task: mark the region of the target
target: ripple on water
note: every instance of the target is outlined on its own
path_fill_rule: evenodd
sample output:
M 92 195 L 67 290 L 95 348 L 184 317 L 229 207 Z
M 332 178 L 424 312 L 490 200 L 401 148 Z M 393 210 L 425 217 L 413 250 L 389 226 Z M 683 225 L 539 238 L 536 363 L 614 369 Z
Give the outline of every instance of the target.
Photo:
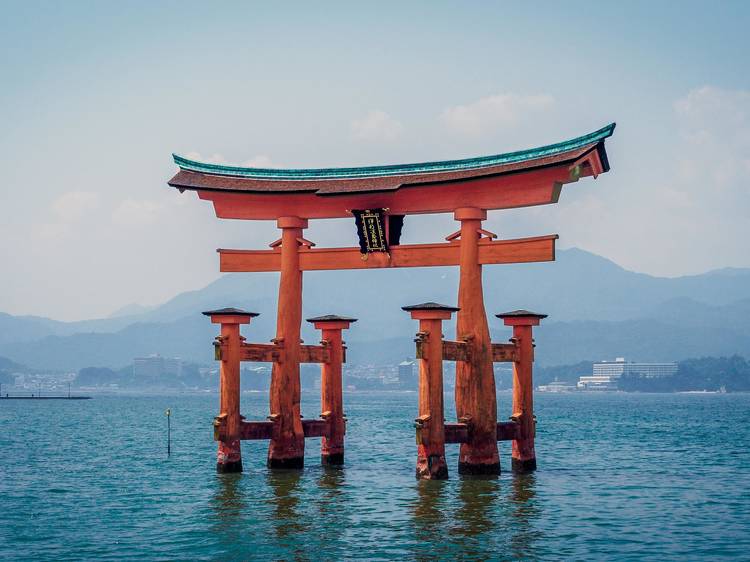
M 152 559 L 549 559 L 716 559 L 743 556 L 750 550 L 750 432 L 745 421 L 750 408 L 749 395 L 541 395 L 537 396 L 539 471 L 519 478 L 505 472 L 498 478 L 461 478 L 456 475 L 457 448 L 449 445 L 448 457 L 451 479 L 445 482 L 415 482 L 413 433 L 416 394 L 351 394 L 346 397 L 349 419 L 346 466 L 340 470 L 319 466 L 319 439 L 308 440 L 305 471 L 269 472 L 264 466 L 267 443 L 244 442 L 245 474 L 215 475 L 215 447 L 209 431 L 217 396 L 101 397 L 80 403 L 0 403 L 0 499 L 0 557 L 7 559 L 105 560 Z M 249 418 L 261 418 L 267 406 L 266 395 L 243 395 L 243 410 Z M 173 455 L 165 456 L 164 408 L 172 407 Z M 316 416 L 318 396 L 304 395 L 303 414 Z M 508 469 L 509 445 L 502 443 L 503 468 Z

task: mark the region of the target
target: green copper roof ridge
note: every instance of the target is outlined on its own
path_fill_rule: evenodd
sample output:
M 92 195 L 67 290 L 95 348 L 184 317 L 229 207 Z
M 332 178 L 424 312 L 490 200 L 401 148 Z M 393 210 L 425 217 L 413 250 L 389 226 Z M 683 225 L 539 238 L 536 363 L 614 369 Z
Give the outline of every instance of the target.
M 594 132 L 565 141 L 536 148 L 495 155 L 453 160 L 407 164 L 338 168 L 296 169 L 252 168 L 198 162 L 173 154 L 174 161 L 182 170 L 219 175 L 257 179 L 285 180 L 318 180 L 343 179 L 394 176 L 485 168 L 505 164 L 510 164 L 549 156 L 574 150 L 596 142 L 602 141 L 612 135 L 616 125 L 612 123 Z

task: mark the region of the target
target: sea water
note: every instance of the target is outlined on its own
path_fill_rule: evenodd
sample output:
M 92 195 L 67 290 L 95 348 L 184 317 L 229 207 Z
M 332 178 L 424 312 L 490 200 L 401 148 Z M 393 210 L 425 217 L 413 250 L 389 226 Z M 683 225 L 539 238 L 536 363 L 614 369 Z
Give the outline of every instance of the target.
M 96 396 L 90 401 L 0 401 L 0 560 L 201 560 L 332 560 L 336 559 L 467 560 L 709 560 L 750 557 L 750 394 L 662 394 L 584 393 L 536 395 L 538 472 L 516 477 L 510 471 L 510 443 L 500 443 L 503 472 L 499 478 L 460 477 L 457 473 L 457 445 L 447 445 L 450 480 L 438 482 L 414 480 L 416 393 L 347 393 L 344 399 L 348 422 L 345 467 L 329 470 L 319 464 L 319 439 L 306 440 L 306 467 L 300 471 L 269 471 L 265 466 L 266 442 L 243 442 L 243 475 L 216 475 L 211 423 L 218 406 L 218 395 Z M 243 394 L 242 410 L 247 419 L 266 419 L 268 396 L 261 394 Z M 303 415 L 311 419 L 319 414 L 319 396 L 303 393 Z M 510 394 L 498 394 L 500 420 L 510 413 Z M 168 457 L 166 408 L 171 408 L 172 452 Z M 447 419 L 454 419 L 451 396 L 446 395 Z

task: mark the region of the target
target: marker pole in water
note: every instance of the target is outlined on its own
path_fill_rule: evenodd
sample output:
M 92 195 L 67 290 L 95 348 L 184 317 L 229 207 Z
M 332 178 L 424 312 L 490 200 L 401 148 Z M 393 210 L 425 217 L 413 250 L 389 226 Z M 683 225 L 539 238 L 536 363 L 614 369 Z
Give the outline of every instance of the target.
M 171 410 L 172 409 L 168 408 L 165 413 L 167 417 L 168 434 L 168 438 L 167 449 L 168 456 L 170 456 L 171 452 L 171 420 L 170 422 L 171 414 Z

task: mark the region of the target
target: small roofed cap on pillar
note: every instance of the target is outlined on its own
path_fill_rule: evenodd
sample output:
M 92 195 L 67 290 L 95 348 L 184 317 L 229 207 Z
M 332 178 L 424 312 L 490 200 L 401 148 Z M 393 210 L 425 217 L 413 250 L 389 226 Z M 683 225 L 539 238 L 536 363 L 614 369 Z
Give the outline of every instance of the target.
M 203 315 L 211 317 L 212 323 L 237 323 L 244 324 L 249 323 L 251 318 L 259 316 L 259 313 L 251 312 L 236 308 L 224 308 L 220 309 L 201 312 Z
M 459 308 L 433 302 L 426 302 L 424 303 L 416 304 L 402 307 L 402 310 L 410 312 L 413 319 L 450 319 L 453 312 L 459 311 Z
M 521 309 L 498 314 L 495 316 L 504 320 L 505 325 L 539 325 L 541 319 L 547 318 L 548 315 L 533 312 L 526 310 Z
M 354 318 L 335 315 L 324 315 L 322 316 L 314 317 L 306 319 L 306 321 L 311 323 L 324 322 L 355 322 L 359 319 Z
M 451 312 L 455 312 L 460 310 L 459 308 L 451 306 L 433 302 L 426 302 L 420 304 L 410 305 L 402 307 L 402 310 L 409 312 L 417 310 L 438 310 Z
M 335 315 L 324 315 L 322 316 L 314 317 L 306 319 L 309 322 L 313 324 L 316 329 L 348 329 L 350 324 L 358 320 L 354 318 Z

